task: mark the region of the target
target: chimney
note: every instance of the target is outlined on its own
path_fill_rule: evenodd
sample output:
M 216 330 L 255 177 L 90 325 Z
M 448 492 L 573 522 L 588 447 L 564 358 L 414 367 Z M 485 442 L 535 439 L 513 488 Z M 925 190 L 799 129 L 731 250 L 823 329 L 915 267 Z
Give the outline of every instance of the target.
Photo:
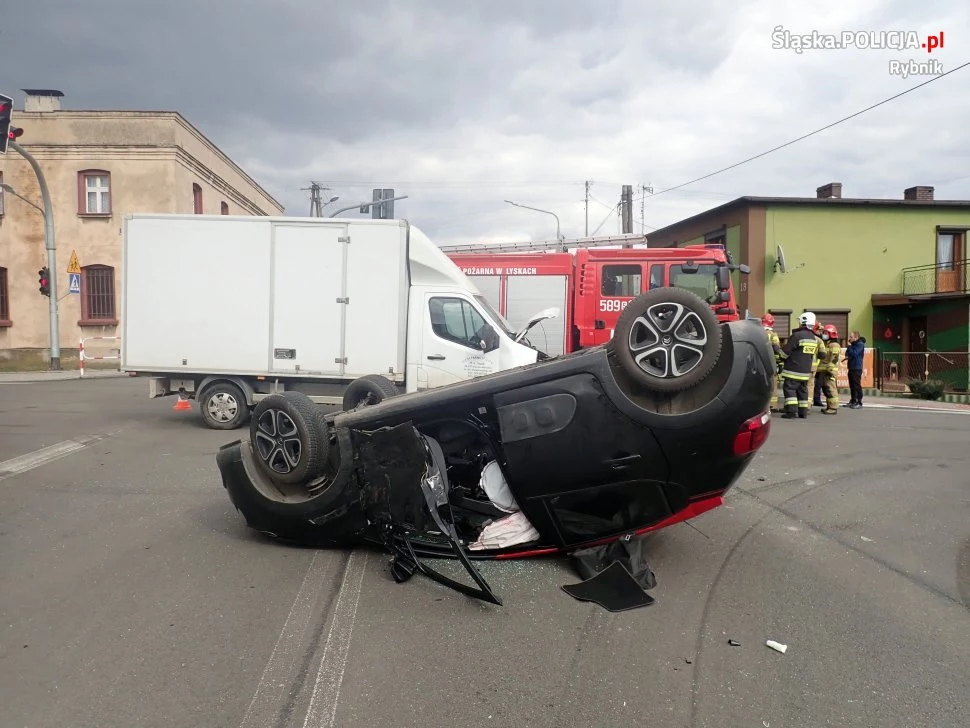
M 842 183 L 832 182 L 817 188 L 817 199 L 842 198 Z
M 26 93 L 24 111 L 27 112 L 55 112 L 61 110 L 61 104 L 60 100 L 64 95 L 61 91 L 50 89 L 21 89 Z
M 904 200 L 923 201 L 934 201 L 934 187 L 930 186 L 915 186 L 904 190 Z

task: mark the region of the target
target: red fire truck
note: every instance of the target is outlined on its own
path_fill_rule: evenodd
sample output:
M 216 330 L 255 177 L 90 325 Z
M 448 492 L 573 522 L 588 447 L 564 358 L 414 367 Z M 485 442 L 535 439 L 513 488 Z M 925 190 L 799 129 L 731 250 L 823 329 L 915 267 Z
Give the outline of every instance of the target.
M 605 343 L 610 339 L 620 313 L 635 296 L 649 288 L 675 286 L 690 290 L 709 302 L 719 320 L 728 321 L 740 318 L 730 271 L 751 272 L 747 265 L 734 265 L 723 245 L 708 244 L 676 248 L 604 249 L 578 248 L 573 253 L 541 252 L 484 253 L 447 252 L 449 256 L 477 286 L 488 301 L 515 327 L 540 308 L 559 307 L 562 313 L 558 318 L 543 321 L 528 335 L 532 343 L 547 354 L 555 355 Z

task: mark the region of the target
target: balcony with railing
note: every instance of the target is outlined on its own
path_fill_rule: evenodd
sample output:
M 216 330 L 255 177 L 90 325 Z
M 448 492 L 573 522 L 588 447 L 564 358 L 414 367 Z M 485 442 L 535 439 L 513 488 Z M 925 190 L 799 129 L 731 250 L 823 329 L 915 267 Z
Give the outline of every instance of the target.
M 902 270 L 902 295 L 907 296 L 926 296 L 940 294 L 970 294 L 970 260 L 964 259 L 943 263 L 906 268 Z

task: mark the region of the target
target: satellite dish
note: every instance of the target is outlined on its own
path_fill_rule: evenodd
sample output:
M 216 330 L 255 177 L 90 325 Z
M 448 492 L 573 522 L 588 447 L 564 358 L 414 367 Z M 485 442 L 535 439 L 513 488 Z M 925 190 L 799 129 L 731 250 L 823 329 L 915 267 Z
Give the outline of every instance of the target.
M 776 251 L 776 264 L 781 273 L 787 273 L 787 264 L 785 258 L 783 249 L 781 245 L 779 244 Z

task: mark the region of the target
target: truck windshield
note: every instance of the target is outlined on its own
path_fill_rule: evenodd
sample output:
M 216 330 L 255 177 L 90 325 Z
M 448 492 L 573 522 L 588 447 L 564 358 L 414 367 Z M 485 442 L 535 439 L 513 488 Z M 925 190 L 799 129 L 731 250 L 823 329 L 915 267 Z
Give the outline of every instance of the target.
M 675 264 L 670 266 L 669 280 L 672 287 L 679 287 L 691 291 L 707 302 L 713 304 L 718 302 L 717 297 L 718 292 L 716 276 L 717 264 L 698 264 L 696 272 L 685 272 L 682 265 Z
M 512 330 L 508 321 L 497 311 L 490 304 L 483 296 L 476 295 L 475 299 L 492 321 L 503 329 L 503 330 L 509 337 L 514 338 L 515 334 Z

